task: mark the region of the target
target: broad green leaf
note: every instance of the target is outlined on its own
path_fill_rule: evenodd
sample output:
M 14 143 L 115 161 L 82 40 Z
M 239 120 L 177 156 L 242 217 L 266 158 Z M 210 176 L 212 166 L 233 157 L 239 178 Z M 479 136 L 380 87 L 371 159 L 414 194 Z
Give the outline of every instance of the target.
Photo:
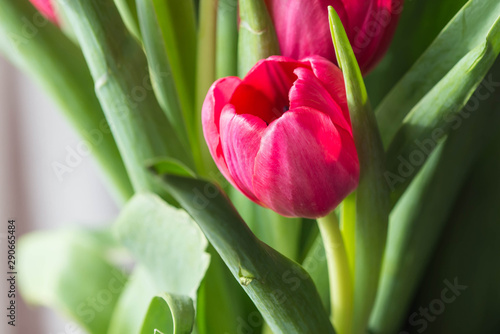
M 430 156 L 428 161 L 416 176 L 391 213 L 387 245 L 385 253 L 381 278 L 375 307 L 370 320 L 370 330 L 374 333 L 389 333 L 396 332 L 405 319 L 406 313 L 421 279 L 437 245 L 442 231 L 470 168 L 495 133 L 500 117 L 498 106 L 500 102 L 499 94 L 491 94 L 490 98 L 483 101 L 478 110 L 462 121 L 459 128 L 449 134 L 448 138 L 440 143 Z M 495 76 L 500 72 L 500 61 L 491 73 Z
M 150 160 L 146 161 L 146 166 L 154 165 L 157 170 L 162 173 L 167 173 L 180 176 L 191 177 L 196 177 L 195 173 L 186 166 L 179 161 L 174 159 L 162 158 L 159 158 Z
M 161 106 L 179 137 L 185 142 L 194 141 L 188 134 L 187 124 L 193 124 L 192 111 L 194 107 L 192 101 L 194 78 L 194 72 L 190 69 L 194 68 L 194 61 L 196 50 L 194 42 L 194 31 L 190 32 L 191 22 L 185 22 L 185 27 L 176 27 L 174 23 L 180 23 L 173 19 L 173 14 L 193 16 L 193 10 L 191 1 L 173 1 L 137 0 L 137 6 L 140 25 L 149 66 L 149 71 L 155 93 Z M 183 31 L 186 44 L 181 48 L 175 39 L 177 36 L 176 29 Z M 171 12 L 177 7 L 187 7 L 185 8 L 177 8 L 177 12 Z M 193 40 L 193 45 L 189 47 L 190 40 Z M 185 100 L 180 100 L 181 95 Z M 187 68 L 191 70 L 186 73 Z M 191 64 L 187 61 L 191 59 Z M 182 65 L 187 65 L 184 69 Z
M 175 295 L 163 293 L 163 294 L 153 298 L 150 305 L 143 325 L 140 334 L 190 334 L 194 325 L 195 313 L 193 302 L 189 297 Z
M 426 51 L 392 90 L 378 107 L 376 113 L 385 147 L 390 144 L 405 117 L 455 66 L 474 49 L 484 47 L 488 36 L 492 37 L 487 44 L 496 44 L 494 35 L 491 35 L 493 26 L 500 16 L 500 2 L 493 0 L 470 0 L 445 28 L 434 41 Z M 494 48 L 488 52 L 495 52 L 499 46 L 489 45 Z M 480 82 L 481 77 L 475 79 Z M 465 73 L 468 68 L 464 68 Z
M 127 276 L 106 259 L 106 245 L 101 245 L 98 239 L 93 234 L 81 229 L 67 229 L 56 231 L 31 233 L 21 238 L 19 245 L 19 278 L 19 287 L 24 299 L 28 302 L 51 307 L 73 319 L 90 333 L 95 334 L 106 334 L 113 310 L 127 280 Z
M 96 92 L 108 120 L 134 187 L 136 191 L 147 190 L 161 190 L 148 172 L 144 165 L 146 160 L 158 157 L 170 157 L 180 161 L 189 167 L 193 167 L 193 159 L 189 150 L 189 143 L 181 141 L 158 104 L 149 81 L 146 58 L 139 44 L 126 29 L 112 0 L 58 0 L 61 6 L 70 18 L 95 82 Z
M 364 332 L 375 298 L 382 259 L 386 238 L 389 210 L 389 190 L 383 175 L 385 168 L 385 163 L 384 151 L 374 114 L 370 106 L 366 90 L 360 70 L 346 34 L 339 17 L 331 5 L 329 11 L 330 24 L 338 63 L 344 74 L 347 98 L 355 142 L 360 165 L 360 175 L 358 187 L 356 191 L 355 261 L 354 272 L 350 274 L 354 279 L 354 310 L 353 333 Z M 348 243 L 352 243 L 351 239 Z
M 248 225 L 254 234 L 261 240 L 292 260 L 297 261 L 299 256 L 299 242 L 302 224 L 302 219 L 298 218 L 286 218 L 276 213 L 271 210 L 258 205 L 250 200 L 238 190 L 233 187 L 228 185 L 228 190 L 230 194 L 230 198 L 243 219 Z
M 280 55 L 279 45 L 275 30 L 264 0 L 239 0 L 239 13 L 240 17 L 238 47 L 238 75 L 243 78 L 246 74 L 259 60 L 264 59 L 272 55 Z
M 114 309 L 107 334 L 136 334 L 140 332 L 152 299 L 162 291 L 157 289 L 150 275 L 144 267 L 137 265 L 134 269 Z
M 500 139 L 497 135 L 494 141 L 475 165 L 454 206 L 436 250 L 413 305 L 410 309 L 410 314 L 417 311 L 420 306 L 426 306 L 437 298 L 444 304 L 444 312 L 441 311 L 439 302 L 434 302 L 432 306 L 440 314 L 430 314 L 436 318 L 425 325 L 425 332 L 433 334 L 444 333 L 464 334 L 473 333 L 496 333 L 500 328 L 498 316 L 500 312 L 500 284 L 500 268 L 497 264 L 500 251 L 500 227 L 498 213 L 498 200 L 500 196 L 500 178 L 491 176 L 497 174 L 500 169 Z M 418 326 L 409 327 L 411 331 L 424 329 L 421 317 L 417 315 Z
M 129 202 L 122 211 L 114 227 L 115 232 L 121 242 L 133 255 L 136 260 L 148 270 L 159 291 L 180 295 L 190 296 L 194 299 L 199 286 L 209 265 L 209 255 L 205 252 L 208 242 L 196 224 L 185 211 L 170 206 L 157 196 L 149 193 L 137 193 Z
M 261 242 L 253 235 L 226 197 L 215 185 L 204 181 L 167 175 L 163 175 L 162 180 L 173 196 L 189 213 L 193 217 L 224 261 L 233 275 L 240 283 L 242 287 L 252 300 L 275 334 L 284 333 L 288 334 L 303 333 L 330 333 L 334 332 L 311 278 L 303 268 Z
M 132 195 L 133 191 L 126 171 L 105 117 L 94 91 L 93 81 L 81 52 L 59 29 L 51 24 L 36 11 L 28 1 L 20 1 L 0 0 L 0 52 L 17 66 L 35 79 L 56 101 L 64 114 L 87 143 L 121 198 L 127 199 Z M 59 175 L 64 179 L 68 166 L 58 166 L 51 166 L 59 171 Z
M 405 118 L 390 145 L 387 154 L 387 172 L 396 174 L 400 168 L 402 160 L 409 161 L 415 169 L 422 165 L 423 161 L 416 164 L 415 151 L 421 151 L 422 143 L 431 141 L 435 146 L 436 131 L 440 132 L 441 136 L 447 133 L 454 125 L 456 118 L 468 118 L 471 112 L 474 112 L 477 106 L 471 105 L 463 109 L 466 104 L 489 70 L 500 52 L 500 12 L 498 18 L 484 42 L 472 50 L 457 63 L 440 82 L 434 86 L 411 111 Z M 480 103 L 481 97 L 491 94 L 500 84 L 489 77 L 482 92 L 477 90 L 475 103 Z M 411 178 L 405 178 L 405 182 L 399 183 L 392 189 L 397 191 L 397 196 L 404 191 Z
M 237 64 L 238 60 L 238 0 L 218 0 L 216 47 L 216 77 L 219 78 L 230 76 L 238 76 L 238 70 Z
M 213 247 L 209 247 L 209 252 L 211 257 L 210 266 L 207 271 L 205 277 L 199 290 L 196 310 L 197 312 L 196 319 L 198 334 L 225 333 L 237 333 L 240 331 L 248 331 L 247 327 L 251 322 L 251 329 L 257 331 L 261 324 L 262 318 L 249 298 L 234 279 L 232 275 L 219 255 Z
M 405 74 L 424 52 L 453 17 L 462 7 L 468 0 L 419 0 L 417 1 L 404 1 L 403 11 L 399 20 L 398 26 L 390 47 L 387 53 L 379 65 L 365 79 L 370 100 L 374 106 L 377 106 L 393 87 Z

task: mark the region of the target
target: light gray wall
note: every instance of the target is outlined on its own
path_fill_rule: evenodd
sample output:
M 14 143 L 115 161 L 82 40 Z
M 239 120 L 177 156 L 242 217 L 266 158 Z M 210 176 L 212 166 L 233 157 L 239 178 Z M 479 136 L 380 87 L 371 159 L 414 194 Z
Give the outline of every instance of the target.
M 113 220 L 119 212 L 116 205 L 106 189 L 99 168 L 90 156 L 85 157 L 72 173 L 63 175 L 62 180 L 58 178 L 52 167 L 53 163 L 58 161 L 63 163 L 69 149 L 73 148 L 80 142 L 70 125 L 45 93 L 28 78 L 11 66 L 0 55 L 0 241 L 1 277 L 4 277 L 5 239 L 7 219 L 16 218 L 19 234 L 42 229 L 52 229 L 73 224 L 99 226 Z M 4 311 L 0 315 L 2 320 L 0 324 L 1 333 L 23 334 L 27 333 L 68 334 L 64 327 L 69 322 L 47 309 L 22 306 L 18 313 L 16 329 L 6 325 Z M 0 279 L 0 303 L 4 305 L 3 299 L 6 298 L 5 279 Z M 17 303 L 23 303 L 18 295 Z

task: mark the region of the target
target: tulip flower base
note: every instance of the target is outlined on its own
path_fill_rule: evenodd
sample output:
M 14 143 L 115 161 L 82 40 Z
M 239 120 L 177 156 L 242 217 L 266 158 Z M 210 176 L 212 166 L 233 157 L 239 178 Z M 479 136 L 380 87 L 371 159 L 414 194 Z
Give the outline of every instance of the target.
M 494 175 L 500 143 L 496 130 L 499 124 L 500 30 L 500 2 L 496 0 L 440 0 L 404 1 L 262 0 L 0 0 L 0 52 L 34 79 L 52 96 L 77 132 L 85 136 L 97 129 L 110 129 L 92 149 L 121 211 L 114 221 L 97 229 L 75 228 L 29 233 L 20 238 L 19 290 L 24 301 L 52 308 L 91 334 L 190 334 L 248 333 L 300 334 L 485 333 L 499 333 L 500 302 L 499 273 L 489 249 L 500 243 L 497 206 L 499 193 Z M 109 294 L 109 301 L 92 317 L 82 311 L 81 300 L 101 299 Z M 467 287 L 450 303 L 444 299 L 452 281 Z M 26 27 L 32 17 L 37 33 L 27 37 Z M 422 315 L 427 304 L 433 319 Z

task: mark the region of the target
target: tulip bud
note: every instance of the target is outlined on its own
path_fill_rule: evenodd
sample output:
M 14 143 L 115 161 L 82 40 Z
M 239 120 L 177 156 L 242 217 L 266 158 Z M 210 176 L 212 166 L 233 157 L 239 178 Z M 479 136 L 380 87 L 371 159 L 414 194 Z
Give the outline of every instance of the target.
M 243 80 L 236 77 L 226 77 L 215 82 L 209 90 L 202 109 L 202 121 L 205 138 L 212 156 L 221 172 L 233 185 L 254 202 L 289 217 L 317 218 L 327 215 L 358 185 L 359 165 L 351 127 L 342 73 L 334 64 L 319 56 L 312 56 L 299 61 L 280 56 L 274 56 L 257 63 Z
M 265 0 L 276 29 L 282 55 L 298 59 L 312 55 L 320 55 L 336 63 L 333 45 L 329 42 L 331 38 L 328 22 L 328 6 L 332 5 L 340 17 L 354 51 L 361 70 L 366 75 L 382 58 L 386 52 L 392 39 L 403 5 L 403 0 L 304 0 L 300 1 L 288 0 Z
M 30 1 L 37 10 L 49 20 L 53 22 L 56 26 L 59 22 L 58 23 L 58 18 L 55 12 L 54 7 L 52 1 L 54 0 L 30 0 Z

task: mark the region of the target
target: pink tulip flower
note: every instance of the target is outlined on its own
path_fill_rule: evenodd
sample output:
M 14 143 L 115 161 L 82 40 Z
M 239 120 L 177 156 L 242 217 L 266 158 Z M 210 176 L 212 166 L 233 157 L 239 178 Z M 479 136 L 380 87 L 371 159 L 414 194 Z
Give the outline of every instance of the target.
M 58 19 L 55 12 L 52 2 L 52 0 L 30 0 L 30 1 L 37 10 L 49 20 L 53 22 L 53 23 L 57 25 L 58 23 Z
M 282 55 L 298 59 L 312 55 L 320 55 L 336 63 L 335 53 L 331 39 L 327 6 L 332 5 L 339 15 L 351 43 L 361 69 L 364 74 L 368 73 L 382 58 L 386 52 L 392 39 L 403 5 L 403 0 L 265 0 L 274 23 L 280 46 Z
M 357 187 L 359 175 L 359 164 L 351 127 L 342 73 L 333 63 L 319 56 L 312 56 L 299 61 L 280 56 L 274 56 L 257 63 L 243 80 L 236 77 L 226 77 L 215 82 L 209 90 L 202 109 L 202 121 L 205 138 L 212 156 L 221 172 L 231 184 L 256 203 L 289 217 L 317 218 L 327 215 L 351 192 Z

